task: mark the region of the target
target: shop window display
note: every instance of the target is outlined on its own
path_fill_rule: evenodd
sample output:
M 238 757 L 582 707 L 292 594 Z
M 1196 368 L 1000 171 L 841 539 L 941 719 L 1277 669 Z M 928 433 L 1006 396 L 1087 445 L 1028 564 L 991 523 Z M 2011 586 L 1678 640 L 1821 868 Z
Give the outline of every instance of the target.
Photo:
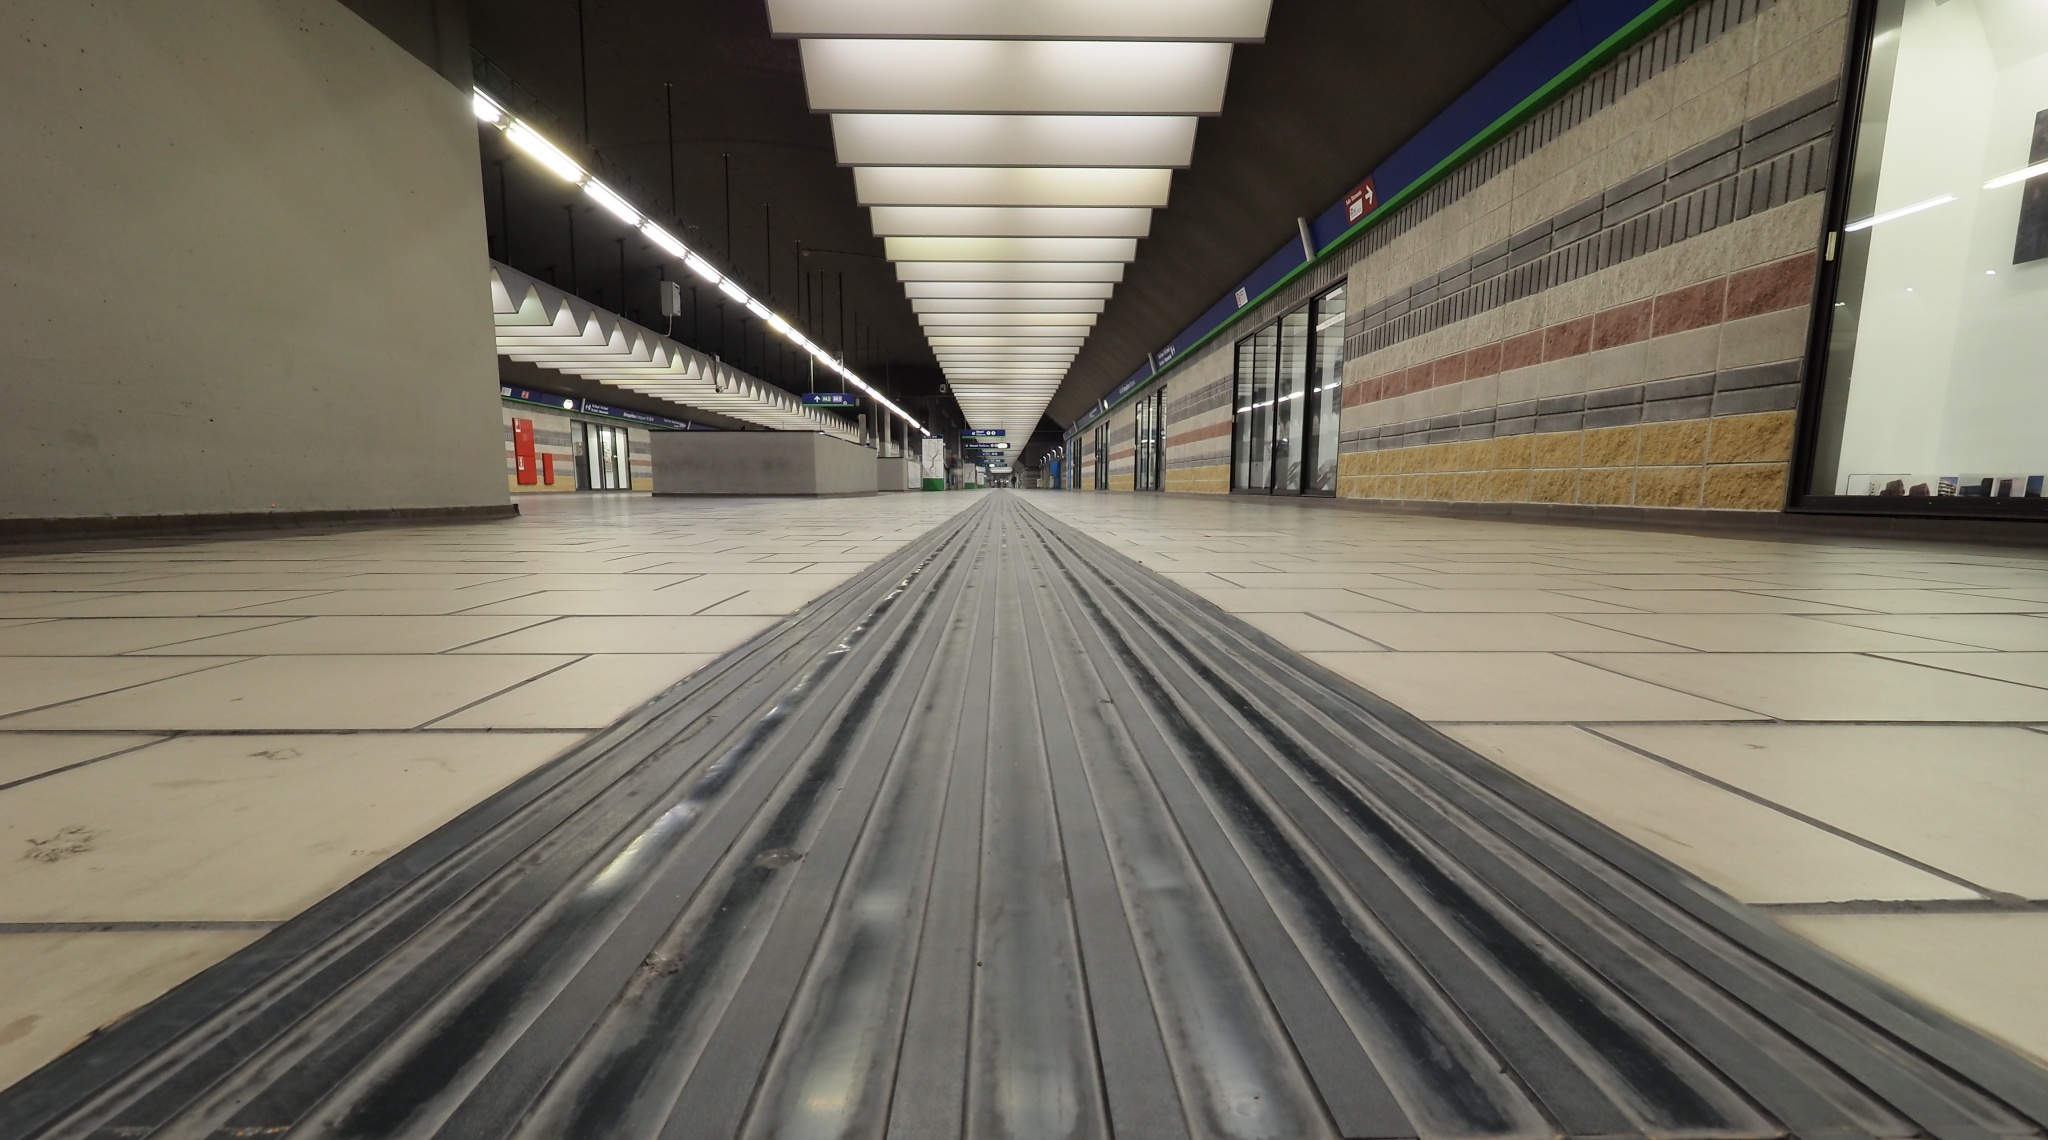
M 1828 338 L 1807 494 L 1920 500 L 1928 510 L 1975 507 L 2048 510 L 2048 191 L 2048 4 L 2038 0 L 1879 0 L 1874 6 L 1861 106 L 1851 135 L 1853 162 L 1841 227 L 1831 238 L 1839 265 L 1834 292 L 1825 304 Z

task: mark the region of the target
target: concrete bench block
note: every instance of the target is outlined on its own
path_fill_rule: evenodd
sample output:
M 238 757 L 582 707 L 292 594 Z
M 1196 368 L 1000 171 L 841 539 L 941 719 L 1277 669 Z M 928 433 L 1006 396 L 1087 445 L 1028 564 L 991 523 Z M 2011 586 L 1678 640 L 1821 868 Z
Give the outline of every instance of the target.
M 878 489 L 878 461 L 873 449 L 820 434 L 801 432 L 744 432 L 678 431 L 652 433 L 653 489 L 656 495 L 784 496 L 825 497 L 875 494 Z

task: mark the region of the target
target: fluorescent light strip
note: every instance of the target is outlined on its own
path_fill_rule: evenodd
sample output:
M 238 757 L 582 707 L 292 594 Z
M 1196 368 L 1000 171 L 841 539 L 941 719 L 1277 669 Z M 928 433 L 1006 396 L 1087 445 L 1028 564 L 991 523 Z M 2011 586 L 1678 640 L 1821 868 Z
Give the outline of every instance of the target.
M 1956 195 L 1946 194 L 1941 196 L 1906 206 L 1845 225 L 1842 231 L 1849 233 L 1865 230 L 1875 226 L 1956 201 Z
M 638 211 L 617 194 L 592 177 L 584 182 L 583 187 L 586 194 L 629 227 L 638 229 L 647 221 Z
M 2043 176 L 2048 174 L 2048 160 L 1998 177 L 1986 182 L 1982 188 L 1988 190 L 1995 189 Z
M 578 185 L 586 195 L 641 234 L 663 252 L 682 261 L 691 270 L 801 348 L 882 407 L 928 437 L 932 434 L 923 425 L 856 375 L 841 362 L 803 336 L 782 315 L 773 312 L 679 240 L 634 208 L 621 196 L 581 168 L 579 164 L 479 88 L 472 91 L 472 110 L 478 120 L 502 131 L 507 140 L 565 181 Z

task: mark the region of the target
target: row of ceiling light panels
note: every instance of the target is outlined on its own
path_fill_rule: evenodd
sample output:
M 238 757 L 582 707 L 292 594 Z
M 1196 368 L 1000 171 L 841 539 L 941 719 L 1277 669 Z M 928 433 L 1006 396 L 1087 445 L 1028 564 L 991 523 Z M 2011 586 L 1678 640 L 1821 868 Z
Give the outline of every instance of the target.
M 774 34 L 799 39 L 812 110 L 831 114 L 839 162 L 854 167 L 856 187 L 970 427 L 1002 430 L 1020 449 L 1036 426 L 1149 228 L 1152 209 L 1166 206 L 1172 171 L 1189 165 L 1198 116 L 1220 114 L 1233 44 L 1263 39 L 1271 0 L 767 0 Z

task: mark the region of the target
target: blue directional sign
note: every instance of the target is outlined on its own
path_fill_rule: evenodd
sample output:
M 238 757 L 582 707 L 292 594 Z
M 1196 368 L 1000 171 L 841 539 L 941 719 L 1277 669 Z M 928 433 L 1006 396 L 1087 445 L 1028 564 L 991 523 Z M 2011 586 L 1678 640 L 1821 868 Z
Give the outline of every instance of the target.
M 803 404 L 839 407 L 854 407 L 859 405 L 859 397 L 851 393 L 831 393 L 804 393 L 801 397 Z
M 1006 435 L 1006 429 L 970 429 L 963 430 L 963 436 L 973 438 L 1000 438 Z

